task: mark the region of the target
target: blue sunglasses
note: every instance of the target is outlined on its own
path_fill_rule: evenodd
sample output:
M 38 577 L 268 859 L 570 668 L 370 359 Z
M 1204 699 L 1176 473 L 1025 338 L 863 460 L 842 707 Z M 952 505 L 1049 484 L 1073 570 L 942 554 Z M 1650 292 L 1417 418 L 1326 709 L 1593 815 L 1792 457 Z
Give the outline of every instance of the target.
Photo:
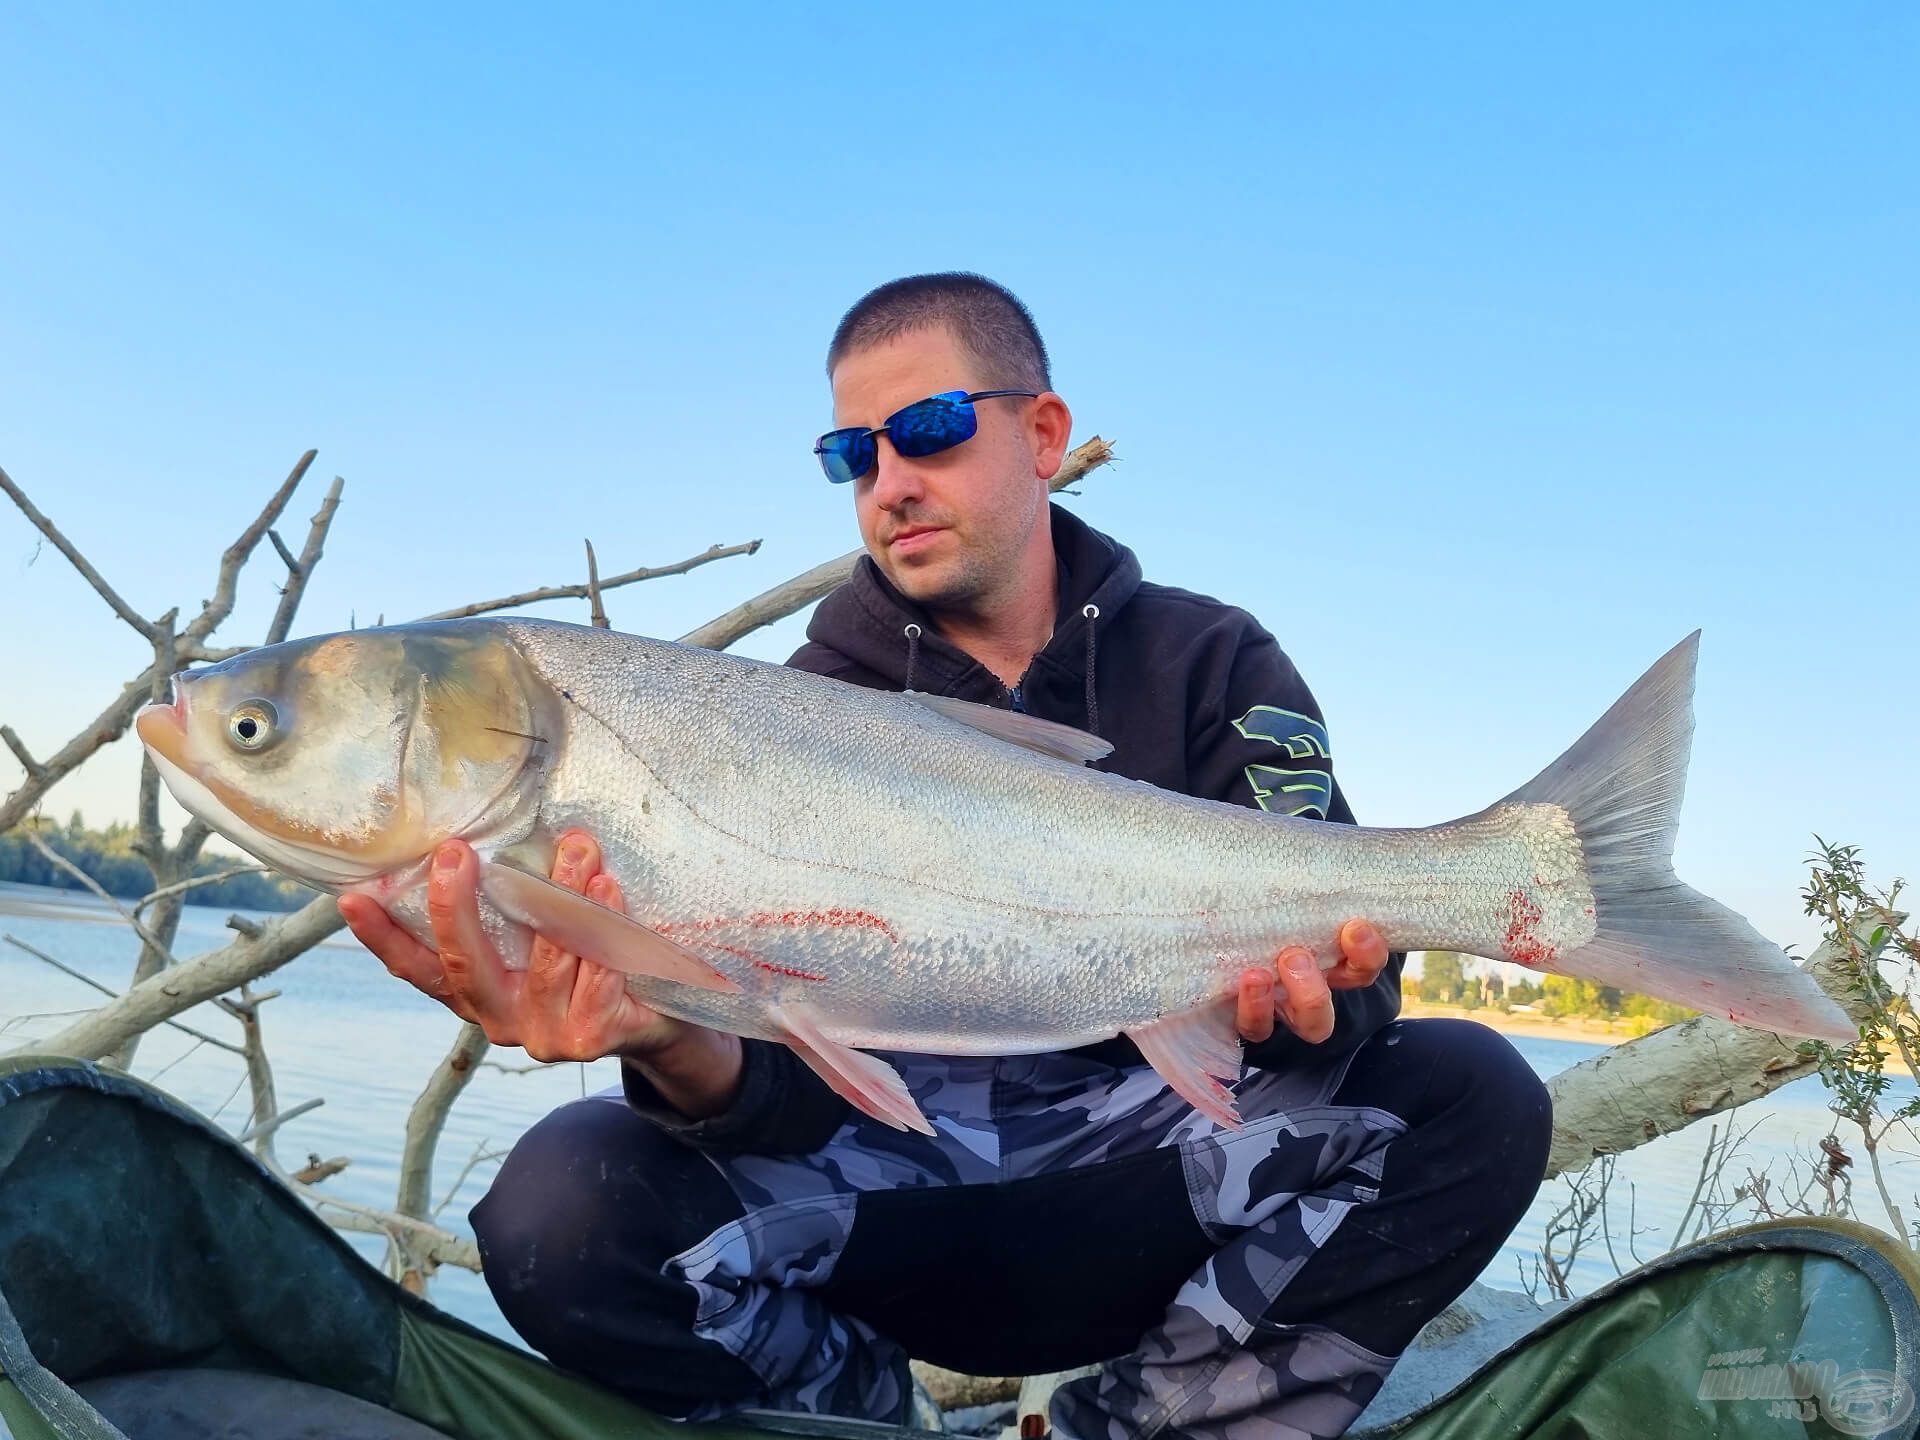
M 943 392 L 903 408 L 887 418 L 879 428 L 849 427 L 822 434 L 813 448 L 829 481 L 844 484 L 866 476 L 877 463 L 876 437 L 885 434 L 899 455 L 911 458 L 929 456 L 957 446 L 977 434 L 977 417 L 972 402 L 988 398 L 1014 396 L 1033 398 L 1039 393 L 1005 388 L 968 393 L 960 391 Z

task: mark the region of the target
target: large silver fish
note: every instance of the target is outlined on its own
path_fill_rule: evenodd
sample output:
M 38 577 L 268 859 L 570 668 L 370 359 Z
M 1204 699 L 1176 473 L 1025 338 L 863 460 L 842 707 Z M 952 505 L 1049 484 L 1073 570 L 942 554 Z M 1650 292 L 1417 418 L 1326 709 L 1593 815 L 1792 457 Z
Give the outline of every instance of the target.
M 524 966 L 533 929 L 622 972 L 648 1005 L 706 1026 L 787 1043 L 852 1103 L 896 1126 L 928 1128 L 893 1067 L 862 1049 L 993 1055 L 1065 1049 L 1126 1032 L 1174 1090 L 1224 1125 L 1237 1123 L 1229 1084 L 1241 1073 L 1231 994 L 1240 971 L 1298 943 L 1331 966 L 1341 922 L 1365 916 L 1395 949 L 1455 949 L 1662 997 L 1757 1027 L 1844 1043 L 1859 1036 L 1841 1008 L 1737 914 L 1677 881 L 1669 865 L 1689 750 L 1697 632 L 1668 653 L 1570 750 L 1530 783 L 1476 815 L 1419 830 L 1346 827 L 1197 799 L 1086 767 L 1107 742 L 1033 717 L 939 697 L 875 691 L 778 665 L 608 631 L 532 620 L 462 620 L 354 632 L 277 645 L 174 678 L 174 703 L 143 710 L 137 728 L 176 799 L 245 850 L 315 886 L 374 895 L 429 944 L 423 880 L 435 844 L 459 835 L 480 851 L 483 916 L 505 963 Z M 628 902 L 625 918 L 547 881 L 556 837 L 573 825 L 595 834 Z

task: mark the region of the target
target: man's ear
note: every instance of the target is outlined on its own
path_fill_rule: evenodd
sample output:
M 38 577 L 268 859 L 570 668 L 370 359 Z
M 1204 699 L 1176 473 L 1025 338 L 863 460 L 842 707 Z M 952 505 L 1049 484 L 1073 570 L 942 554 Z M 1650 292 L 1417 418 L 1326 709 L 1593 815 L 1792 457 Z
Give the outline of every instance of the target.
M 1050 481 L 1057 472 L 1067 452 L 1073 417 L 1064 399 L 1056 393 L 1048 391 L 1036 398 L 1029 421 L 1029 431 L 1034 450 L 1037 477 Z

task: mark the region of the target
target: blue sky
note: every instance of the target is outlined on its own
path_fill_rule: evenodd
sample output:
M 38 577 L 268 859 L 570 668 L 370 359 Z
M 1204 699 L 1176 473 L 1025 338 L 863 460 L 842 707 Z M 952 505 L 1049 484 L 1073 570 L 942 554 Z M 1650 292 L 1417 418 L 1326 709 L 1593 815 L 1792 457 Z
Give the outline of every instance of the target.
M 304 447 L 321 458 L 285 532 L 294 544 L 327 476 L 346 476 L 346 502 L 302 618 L 316 632 L 579 577 L 582 535 L 615 570 L 757 535 L 761 554 L 617 595 L 616 625 L 669 636 L 856 541 L 849 495 L 820 481 L 807 446 L 829 420 L 821 351 L 839 312 L 872 283 L 927 268 L 977 268 L 1013 286 L 1037 313 L 1080 436 L 1105 434 L 1123 458 L 1066 503 L 1139 551 L 1149 576 L 1248 606 L 1282 640 L 1327 710 L 1338 768 L 1364 821 L 1420 824 L 1479 808 L 1537 771 L 1677 638 L 1704 626 L 1695 759 L 1677 860 L 1681 873 L 1791 944 L 1811 938 L 1795 897 L 1813 832 L 1860 843 L 1883 879 L 1915 868 L 1915 515 L 1920 20 L 1905 6 L 1502 7 L 1214 8 L 1176 22 L 1167 7 L 757 8 L 308 7 L 291 11 L 13 4 L 1 15 L 0 460 L 145 613 L 203 598 L 219 552 Z M 140 664 L 139 645 L 12 510 L 0 511 L 0 717 L 46 753 L 79 727 Z M 125 744 L 53 792 L 51 811 L 128 812 L 135 761 Z M 227 634 L 249 638 L 272 612 L 274 566 L 257 566 Z M 795 619 L 741 647 L 783 659 L 801 634 Z

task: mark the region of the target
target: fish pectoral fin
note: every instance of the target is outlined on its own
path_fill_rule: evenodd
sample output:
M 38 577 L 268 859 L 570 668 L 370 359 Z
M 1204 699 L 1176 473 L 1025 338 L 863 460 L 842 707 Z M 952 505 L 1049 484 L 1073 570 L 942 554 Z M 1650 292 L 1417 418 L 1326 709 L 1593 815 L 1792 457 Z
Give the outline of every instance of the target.
M 1238 1130 L 1242 1124 L 1229 1084 L 1238 1080 L 1244 1063 L 1232 997 L 1185 1011 L 1125 1031 L 1167 1085 L 1201 1112 L 1228 1129 Z
M 897 1071 L 886 1061 L 828 1038 L 819 1028 L 815 1013 L 804 1004 L 774 1007 L 771 1017 L 786 1030 L 786 1044 L 838 1094 L 864 1113 L 895 1128 L 931 1136 L 935 1133 Z
M 539 876 L 499 863 L 483 862 L 480 868 L 480 889 L 504 914 L 580 956 L 617 971 L 676 982 L 693 988 L 735 994 L 741 988 L 687 948 L 630 918 Z
M 1082 765 L 1112 753 L 1112 743 L 1088 732 L 1013 710 L 908 690 L 903 695 L 929 709 L 999 739 L 1039 753 Z

